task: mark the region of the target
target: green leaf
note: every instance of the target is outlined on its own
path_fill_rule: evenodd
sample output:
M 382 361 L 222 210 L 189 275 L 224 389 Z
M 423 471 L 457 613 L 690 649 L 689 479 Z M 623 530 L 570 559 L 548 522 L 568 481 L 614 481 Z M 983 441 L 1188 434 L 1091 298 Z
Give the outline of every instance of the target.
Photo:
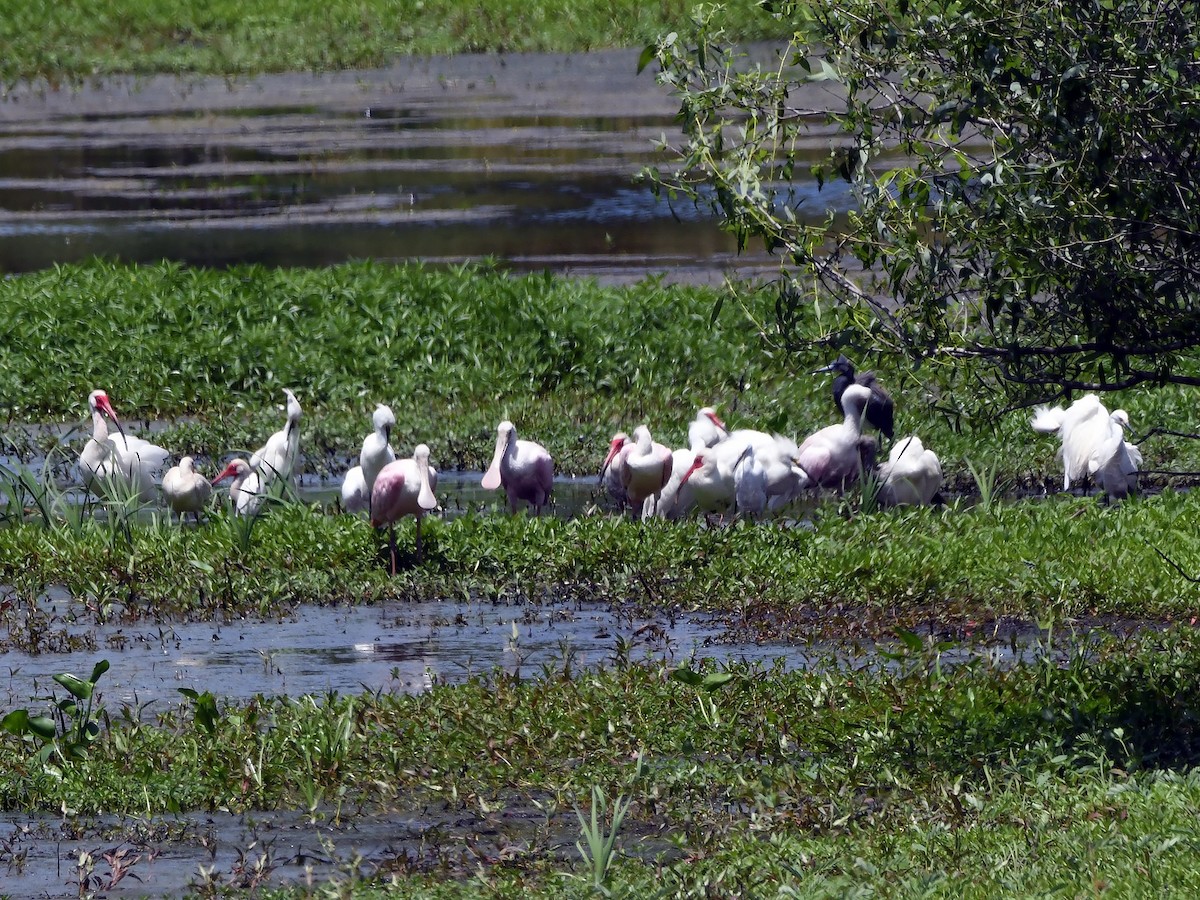
M 637 68 L 637 73 L 640 74 L 655 57 L 657 52 L 657 48 L 656 44 L 648 44 L 643 49 L 639 57 Z
M 56 735 L 56 725 L 52 718 L 45 716 L 38 716 L 28 718 L 28 730 L 43 740 L 52 741 Z
M 707 691 L 714 691 L 723 687 L 735 680 L 736 675 L 732 673 L 724 672 L 722 673 L 714 673 L 704 676 L 700 685 L 701 688 Z
M 25 734 L 29 727 L 30 718 L 26 709 L 19 709 L 11 712 L 0 718 L 0 729 L 15 735 L 21 735 Z
M 93 685 L 98 681 L 101 676 L 109 670 L 110 666 L 109 661 L 105 659 L 98 662 L 93 669 L 90 680 Z
M 920 651 L 923 643 L 921 638 L 913 632 L 905 629 L 896 629 L 896 635 L 908 650 L 914 652 Z
M 704 677 L 697 673 L 685 667 L 681 667 L 674 670 L 669 674 L 671 678 L 693 687 L 701 687 L 704 681 Z
M 68 673 L 62 673 L 53 676 L 53 679 L 65 688 L 71 695 L 80 700 L 86 700 L 92 697 L 93 684 Z

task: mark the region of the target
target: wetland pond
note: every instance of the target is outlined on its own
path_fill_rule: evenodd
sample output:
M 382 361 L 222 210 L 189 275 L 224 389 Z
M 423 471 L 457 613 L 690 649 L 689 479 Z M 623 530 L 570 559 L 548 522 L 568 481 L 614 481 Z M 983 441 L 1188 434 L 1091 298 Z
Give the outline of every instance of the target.
M 648 71 L 637 75 L 637 52 L 615 51 L 576 55 L 471 55 L 402 61 L 387 69 L 319 75 L 275 75 L 250 80 L 146 78 L 69 88 L 29 86 L 13 89 L 0 107 L 0 268 L 14 273 L 99 255 L 138 263 L 170 259 L 209 267 L 251 262 L 287 266 L 318 266 L 365 258 L 449 263 L 490 256 L 517 270 L 589 275 L 615 282 L 664 273 L 671 280 L 718 281 L 724 276 L 768 273 L 777 263 L 763 253 L 738 254 L 734 239 L 691 205 L 659 202 L 633 177 L 644 166 L 668 162 L 653 146 L 658 139 L 675 140 L 678 104 Z M 822 219 L 826 207 L 848 206 L 849 197 L 827 187 L 818 197 L 814 181 L 812 207 L 798 211 Z M 828 152 L 828 135 L 814 114 L 813 161 Z M 820 108 L 822 89 L 813 88 L 813 108 Z

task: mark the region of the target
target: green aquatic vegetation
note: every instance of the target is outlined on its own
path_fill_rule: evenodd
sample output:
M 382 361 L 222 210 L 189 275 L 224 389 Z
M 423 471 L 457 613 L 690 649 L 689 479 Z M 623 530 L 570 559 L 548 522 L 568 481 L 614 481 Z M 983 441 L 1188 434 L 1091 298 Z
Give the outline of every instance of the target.
M 115 3 L 111 0 L 71 0 L 63 5 L 12 4 L 0 19 L 0 41 L 10 48 L 0 68 L 0 76 L 7 85 L 22 79 L 43 78 L 52 84 L 81 81 L 108 74 L 196 73 L 218 75 L 244 75 L 283 71 L 322 71 L 383 66 L 399 56 L 478 52 L 579 51 L 608 47 L 641 46 L 686 20 L 689 6 L 679 2 L 645 4 L 620 0 L 604 4 L 578 3 L 567 8 L 547 2 L 517 5 L 508 0 L 486 0 L 469 8 L 447 0 L 428 0 L 399 9 L 383 0 L 335 1 L 319 6 L 270 0 L 251 8 L 224 1 L 184 7 L 160 0 Z M 729 6 L 729 32 L 747 40 L 779 34 L 779 23 L 755 5 L 741 0 Z
M 987 629 L 998 616 L 1043 622 L 1110 616 L 1139 619 L 1191 616 L 1199 588 L 1177 571 L 1200 572 L 1196 492 L 1169 492 L 1109 507 L 1092 498 L 888 510 L 846 516 L 838 503 L 816 507 L 810 528 L 743 523 L 711 528 L 697 522 L 637 522 L 601 514 L 570 520 L 489 514 L 425 522 L 426 554 L 420 565 L 410 557 L 396 578 L 387 576 L 385 536 L 357 517 L 328 515 L 298 503 L 273 509 L 250 529 L 230 513 L 219 511 L 198 527 L 130 523 L 128 540 L 114 541 L 108 524 L 85 520 L 78 532 L 21 524 L 0 529 L 0 583 L 19 591 L 22 602 L 0 612 L 0 620 L 14 626 L 42 606 L 43 595 L 63 592 L 78 602 L 73 615 L 168 618 L 225 614 L 281 615 L 298 603 L 369 603 L 392 599 L 512 598 L 630 604 L 654 611 L 702 608 L 721 612 L 729 627 L 747 637 L 864 636 L 934 621 L 941 626 Z M 411 547 L 413 524 L 404 522 L 397 541 Z
M 61 766 L 84 760 L 101 733 L 99 721 L 104 708 L 92 712 L 97 696 L 95 688 L 99 679 L 110 667 L 108 660 L 102 660 L 95 665 L 89 678 L 85 680 L 69 673 L 61 673 L 52 677 L 67 692 L 68 696 L 53 702 L 52 716 L 32 714 L 26 709 L 13 710 L 0 718 L 0 729 L 23 740 L 42 744 L 33 757 L 47 770 L 61 777 Z

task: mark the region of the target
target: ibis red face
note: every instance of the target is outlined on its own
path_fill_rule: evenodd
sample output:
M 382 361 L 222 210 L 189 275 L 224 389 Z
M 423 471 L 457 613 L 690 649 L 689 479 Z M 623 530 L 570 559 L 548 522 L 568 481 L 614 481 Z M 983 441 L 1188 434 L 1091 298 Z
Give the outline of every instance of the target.
M 621 434 L 612 439 L 609 450 L 601 469 L 602 474 L 607 470 L 612 462 L 628 440 L 627 435 Z
M 703 467 L 704 463 L 704 459 L 697 455 L 692 464 L 684 475 L 681 481 L 681 485 L 686 484 L 692 474 L 699 469 Z
M 726 428 L 725 424 L 715 413 L 711 411 L 707 413 L 708 418 L 719 428 L 725 430 Z
M 236 461 L 232 461 L 215 477 L 210 481 L 214 485 L 229 477 L 236 477 L 239 473 L 239 468 L 236 463 Z

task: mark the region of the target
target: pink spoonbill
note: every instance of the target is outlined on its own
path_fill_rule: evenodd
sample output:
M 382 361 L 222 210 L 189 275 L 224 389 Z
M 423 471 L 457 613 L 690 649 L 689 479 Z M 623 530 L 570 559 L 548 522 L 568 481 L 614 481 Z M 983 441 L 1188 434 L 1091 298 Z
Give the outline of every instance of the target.
M 501 486 L 505 489 L 510 510 L 515 513 L 519 501 L 528 502 L 538 516 L 549 499 L 552 491 L 554 469 L 551 455 L 538 443 L 517 438 L 515 427 L 512 422 L 505 420 L 498 425 L 495 452 L 489 468 L 481 480 L 481 485 L 484 489 L 493 490 Z
M 155 494 L 155 476 L 165 463 L 169 455 L 167 450 L 140 438 L 126 436 L 106 392 L 102 390 L 92 390 L 88 399 L 92 417 L 93 433 L 80 455 L 78 463 L 83 482 L 92 493 L 133 492 L 141 502 L 153 501 Z M 120 436 L 113 439 L 108 428 L 110 420 Z
M 407 515 L 416 517 L 416 558 L 419 563 L 422 557 L 421 520 L 426 513 L 439 507 L 435 496 L 437 472 L 429 463 L 430 450 L 426 444 L 420 444 L 415 449 L 412 458 L 394 460 L 383 467 L 375 480 L 372 492 L 370 524 L 375 528 L 389 527 L 390 574 L 396 575 L 397 555 L 394 533 L 395 522 Z
M 390 434 L 395 425 L 395 416 L 387 405 L 379 404 L 372 415 L 373 431 L 363 441 L 359 457 L 359 465 L 350 469 L 346 475 L 341 488 L 342 506 L 348 512 L 355 513 L 369 510 L 371 495 L 376 478 L 383 468 L 395 460 L 395 454 L 390 445 Z
M 164 499 L 171 510 L 180 516 L 181 524 L 185 513 L 192 513 L 198 524 L 201 512 L 207 505 L 212 495 L 212 486 L 208 479 L 196 471 L 193 458 L 185 455 L 177 465 L 171 468 L 164 476 L 161 487 Z

